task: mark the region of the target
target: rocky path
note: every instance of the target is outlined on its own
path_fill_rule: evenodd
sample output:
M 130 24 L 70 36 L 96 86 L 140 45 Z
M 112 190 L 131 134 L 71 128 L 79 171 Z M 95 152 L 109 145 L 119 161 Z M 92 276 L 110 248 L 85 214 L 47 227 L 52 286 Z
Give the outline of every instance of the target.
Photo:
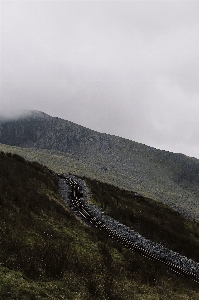
M 133 230 L 110 217 L 106 215 L 97 207 L 88 203 L 87 200 L 87 192 L 85 182 L 80 179 L 73 176 L 58 174 L 59 177 L 60 189 L 62 196 L 67 206 L 78 216 L 85 222 L 90 224 L 100 230 L 104 230 L 108 233 L 110 237 L 116 240 L 125 247 L 138 253 L 143 256 L 153 260 L 159 261 L 175 272 L 191 278 L 193 280 L 199 283 L 199 264 L 191 259 L 190 259 L 164 247 L 161 244 L 150 241 Z

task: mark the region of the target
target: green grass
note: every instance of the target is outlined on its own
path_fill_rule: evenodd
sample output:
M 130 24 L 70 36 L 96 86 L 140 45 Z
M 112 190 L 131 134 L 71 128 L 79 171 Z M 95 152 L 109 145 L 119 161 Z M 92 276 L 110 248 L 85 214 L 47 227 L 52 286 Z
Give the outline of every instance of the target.
M 109 239 L 106 233 L 90 228 L 78 220 L 66 207 L 60 196 L 56 179 L 48 169 L 36 163 L 28 162 L 16 155 L 0 153 L 0 280 L 0 299 L 111 299 L 118 300 L 125 299 L 129 300 L 134 299 L 199 299 L 198 292 L 198 285 L 187 279 L 169 272 L 161 264 L 152 262 L 124 248 L 116 242 Z M 93 195 L 101 191 L 101 183 L 92 186 L 89 182 Z M 109 204 L 101 203 L 110 214 L 112 209 Z M 108 198 L 115 198 L 114 190 L 112 186 Z M 191 230 L 195 230 L 195 223 Z M 118 198 L 118 202 L 123 201 Z M 117 194 L 119 198 L 119 189 Z
M 122 223 L 127 225 L 147 238 L 153 241 L 162 243 L 166 247 L 167 247 L 199 262 L 199 223 L 190 220 L 183 216 L 166 205 L 162 203 L 158 203 L 149 198 L 144 197 L 140 195 L 137 195 L 133 192 L 120 189 L 118 187 L 86 178 L 84 178 L 87 184 L 92 192 L 91 201 L 103 208 L 104 212 Z
M 153 154 L 153 149 L 137 143 L 137 151 L 132 152 L 131 142 L 127 140 L 123 140 L 125 143 L 123 148 L 115 148 L 115 154 L 110 153 L 99 156 L 97 152 L 93 157 L 89 158 L 79 157 L 74 155 L 53 150 L 21 148 L 7 145 L 0 144 L 0 150 L 6 152 L 10 152 L 18 154 L 30 161 L 36 161 L 46 166 L 50 169 L 58 173 L 70 172 L 79 176 L 84 176 L 114 185 L 127 190 L 138 192 L 144 196 L 166 204 L 174 208 L 179 209 L 183 213 L 189 215 L 190 218 L 199 222 L 199 207 L 197 181 L 197 174 L 199 173 L 198 160 L 193 158 L 189 158 L 185 156 L 157 150 Z M 92 149 L 89 150 L 92 154 Z M 149 152 L 146 151 L 148 148 Z

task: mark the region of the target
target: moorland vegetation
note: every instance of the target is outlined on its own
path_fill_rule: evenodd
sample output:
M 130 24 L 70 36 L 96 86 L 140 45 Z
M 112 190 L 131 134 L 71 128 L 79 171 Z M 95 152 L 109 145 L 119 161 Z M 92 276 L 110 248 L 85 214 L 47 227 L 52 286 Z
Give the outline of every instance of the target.
M 110 240 L 107 234 L 86 225 L 77 218 L 66 206 L 60 195 L 57 178 L 52 171 L 36 162 L 30 162 L 16 154 L 0 152 L 0 279 L 0 299 L 9 299 L 112 299 L 116 300 L 129 299 L 190 299 L 194 300 L 199 299 L 197 284 L 186 278 L 174 274 L 158 263 L 145 259 L 123 247 L 115 241 Z M 100 204 L 106 212 L 130 226 L 133 226 L 155 240 L 161 241 L 161 225 L 169 232 L 172 228 L 166 221 L 168 216 L 168 223 L 174 224 L 177 217 L 176 212 L 169 212 L 163 207 L 154 206 L 152 199 L 136 198 L 134 194 L 97 181 L 93 181 L 85 178 L 91 192 L 90 201 Z M 185 234 L 198 248 L 198 224 L 179 218 L 176 233 L 173 225 L 174 240 L 179 238 L 178 231 L 180 226 L 184 226 Z M 164 234 L 162 239 L 169 245 L 176 243 Z M 182 243 L 181 252 L 188 253 L 186 247 Z M 160 223 L 164 214 L 165 224 Z M 140 210 L 144 212 L 142 220 Z M 194 250 L 192 256 L 197 256 Z M 130 212 L 134 213 L 132 218 Z M 158 227 L 155 232 L 156 224 Z

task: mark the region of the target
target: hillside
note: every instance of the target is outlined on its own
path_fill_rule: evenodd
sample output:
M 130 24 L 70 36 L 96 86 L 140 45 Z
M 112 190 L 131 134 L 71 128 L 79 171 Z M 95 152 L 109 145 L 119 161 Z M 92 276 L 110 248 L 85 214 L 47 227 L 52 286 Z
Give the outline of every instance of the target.
M 48 166 L 51 169 L 64 172 L 69 170 L 78 175 L 82 175 L 105 182 L 113 184 L 119 187 L 138 192 L 144 196 L 163 202 L 185 215 L 199 222 L 199 191 L 198 186 L 199 160 L 182 155 L 159 150 L 122 138 L 96 132 L 68 121 L 52 117 L 40 112 L 32 111 L 26 116 L 16 119 L 9 120 L 3 119 L 0 120 L 0 143 L 6 145 L 0 145 L 0 149 L 7 151 L 14 151 L 29 159 L 33 159 Z M 15 147 L 10 149 L 8 145 Z
M 1 243 L 0 254 L 0 299 L 7 299 L 115 299 L 121 300 L 140 299 L 182 299 L 195 300 L 199 299 L 198 292 L 198 285 L 186 278 L 173 274 L 160 265 L 129 251 L 110 239 L 106 234 L 84 225 L 66 207 L 59 193 L 57 179 L 50 170 L 34 162 L 25 161 L 22 157 L 10 153 L 6 154 L 0 152 L 0 239 Z M 197 250 L 192 252 L 192 248 L 186 249 L 187 240 L 194 249 L 198 249 L 199 237 L 199 229 L 196 223 L 183 218 L 163 205 L 160 206 L 152 200 L 145 198 L 136 199 L 134 194 L 103 183 L 84 178 L 88 185 L 91 193 L 90 200 L 102 206 L 108 212 L 122 221 L 126 220 L 129 226 L 137 226 L 135 220 L 140 219 L 140 230 L 147 229 L 151 238 L 154 230 L 154 239 L 160 239 L 160 229 L 170 231 L 173 238 L 173 242 L 178 240 L 181 227 L 181 243 L 175 243 L 182 253 L 188 253 L 194 257 L 198 256 Z M 152 218 L 157 226 L 162 219 L 163 214 L 165 218 L 165 223 L 155 231 L 150 222 Z M 168 234 L 162 234 L 163 242 L 170 246 Z M 130 208 L 134 213 L 133 221 L 129 219 Z M 140 208 L 143 212 L 143 218 L 140 218 Z M 119 215 L 122 206 L 124 212 Z M 118 209 L 112 208 L 118 205 Z M 172 226 L 175 222 L 176 227 Z

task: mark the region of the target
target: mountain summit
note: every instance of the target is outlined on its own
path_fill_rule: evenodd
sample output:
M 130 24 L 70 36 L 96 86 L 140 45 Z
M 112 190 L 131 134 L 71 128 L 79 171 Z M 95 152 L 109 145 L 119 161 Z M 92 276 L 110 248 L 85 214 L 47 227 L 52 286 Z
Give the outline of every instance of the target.
M 53 161 L 53 157 L 52 153 L 58 152 L 60 157 L 63 155 L 63 165 L 67 173 L 68 169 L 69 158 L 76 161 L 75 174 L 85 174 L 90 177 L 98 179 L 144 195 L 167 204 L 186 216 L 199 221 L 199 160 L 197 159 L 188 157 L 182 154 L 175 154 L 171 152 L 159 150 L 139 143 L 115 136 L 97 132 L 66 120 L 50 116 L 42 112 L 36 111 L 29 111 L 23 116 L 6 119 L 7 118 L 0 119 L 0 143 L 16 147 L 37 149 L 47 149 L 46 156 L 50 155 L 49 160 Z M 64 160 L 66 155 L 68 155 L 68 161 Z

